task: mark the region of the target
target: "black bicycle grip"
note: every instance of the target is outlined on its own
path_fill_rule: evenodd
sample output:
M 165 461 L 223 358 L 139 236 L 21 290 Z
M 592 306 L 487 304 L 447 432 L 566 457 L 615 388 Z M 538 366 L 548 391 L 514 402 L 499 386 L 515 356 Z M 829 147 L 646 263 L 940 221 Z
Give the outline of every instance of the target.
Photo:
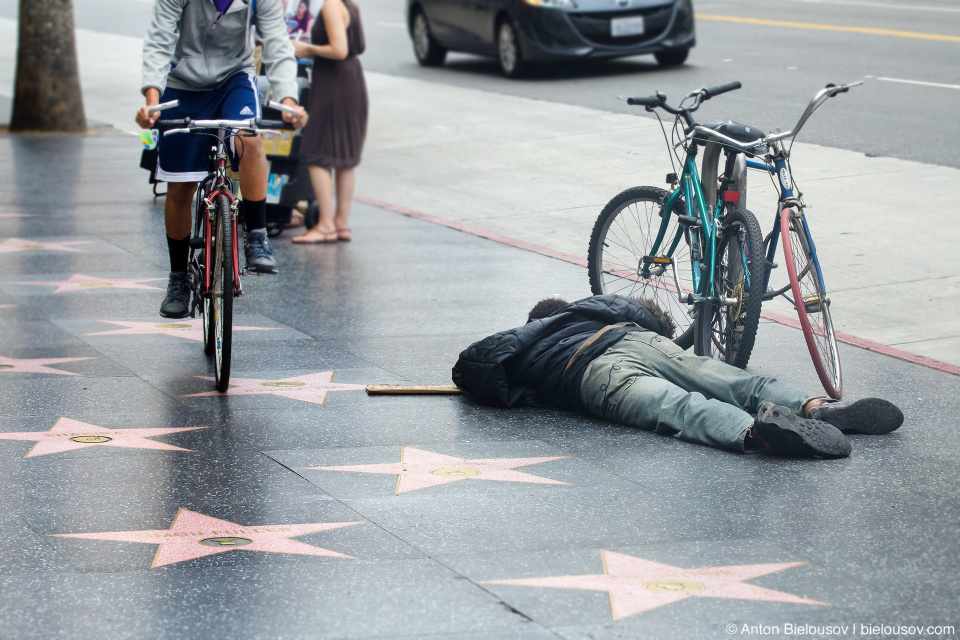
M 157 120 L 151 128 L 161 130 L 179 128 L 188 127 L 191 121 L 190 117 L 185 119 L 163 120 Z
M 651 106 L 653 107 L 662 105 L 662 100 L 657 96 L 651 96 L 647 97 L 631 97 L 627 98 L 627 104 L 635 106 Z
M 703 90 L 704 100 L 706 100 L 724 93 L 735 90 L 740 89 L 743 85 L 738 81 L 715 87 L 707 88 Z
M 281 120 L 260 120 L 258 128 L 263 129 L 271 129 L 294 130 L 295 128 L 292 124 Z

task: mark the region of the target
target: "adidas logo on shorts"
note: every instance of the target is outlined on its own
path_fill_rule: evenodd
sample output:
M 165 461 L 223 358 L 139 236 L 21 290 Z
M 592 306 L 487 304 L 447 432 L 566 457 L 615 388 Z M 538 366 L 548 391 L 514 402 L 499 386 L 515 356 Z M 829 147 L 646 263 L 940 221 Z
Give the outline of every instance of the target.
M 240 113 L 241 116 L 253 116 L 254 114 L 250 108 L 248 107 L 250 106 L 244 106 Z

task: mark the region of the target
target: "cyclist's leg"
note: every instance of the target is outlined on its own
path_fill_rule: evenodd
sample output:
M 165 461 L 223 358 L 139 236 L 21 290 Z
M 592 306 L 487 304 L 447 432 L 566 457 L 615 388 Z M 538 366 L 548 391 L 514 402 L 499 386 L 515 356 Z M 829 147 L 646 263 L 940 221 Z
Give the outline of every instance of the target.
M 192 202 L 198 181 L 206 177 L 208 169 L 208 144 L 202 138 L 180 134 L 159 137 L 157 178 L 168 183 L 168 191 L 165 203 L 165 227 L 171 268 L 166 297 L 161 305 L 160 314 L 165 317 L 178 318 L 188 314 L 191 285 L 187 272 L 187 264 L 189 252 L 189 239 L 192 228 Z M 161 101 L 180 100 L 180 106 L 163 111 L 159 119 L 176 119 L 204 115 L 204 108 L 207 101 L 202 93 L 167 88 L 161 97 Z
M 234 165 L 239 163 L 240 187 L 243 198 L 241 205 L 246 228 L 245 249 L 247 269 L 264 273 L 277 273 L 277 268 L 272 248 L 266 234 L 266 200 L 268 177 L 268 164 L 260 135 L 252 136 L 238 136 L 233 139 Z M 220 101 L 217 116 L 229 119 L 245 119 L 261 115 L 255 76 L 246 72 L 241 72 L 228 79 L 220 88 Z

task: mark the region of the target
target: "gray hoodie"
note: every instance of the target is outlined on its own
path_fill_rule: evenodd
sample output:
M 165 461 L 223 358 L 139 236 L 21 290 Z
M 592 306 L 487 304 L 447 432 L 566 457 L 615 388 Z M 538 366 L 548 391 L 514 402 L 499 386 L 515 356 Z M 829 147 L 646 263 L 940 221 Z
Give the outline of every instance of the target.
M 297 65 L 285 23 L 281 0 L 258 0 L 254 18 L 250 0 L 236 0 L 217 23 L 218 12 L 212 0 L 154 0 L 153 18 L 143 44 L 142 93 L 152 87 L 162 92 L 167 87 L 195 91 L 213 90 L 238 71 L 254 72 L 252 25 L 256 25 L 263 48 L 262 60 L 273 89 L 274 99 L 278 101 L 288 97 L 298 100 Z

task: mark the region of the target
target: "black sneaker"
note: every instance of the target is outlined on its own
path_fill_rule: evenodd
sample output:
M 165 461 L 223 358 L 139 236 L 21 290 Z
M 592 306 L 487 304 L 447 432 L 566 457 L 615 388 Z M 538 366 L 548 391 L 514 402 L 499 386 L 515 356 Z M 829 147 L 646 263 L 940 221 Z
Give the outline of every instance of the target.
M 844 432 L 852 432 L 864 434 L 884 434 L 894 431 L 902 425 L 904 417 L 902 411 L 891 402 L 878 398 L 866 398 L 853 402 L 834 402 L 816 407 L 808 411 L 808 417 L 814 419 L 829 423 Z
M 167 292 L 160 309 L 160 315 L 169 318 L 182 318 L 188 315 L 191 292 L 192 292 L 192 280 L 187 272 L 171 272 L 169 276 Z
M 825 422 L 813 419 L 799 417 L 788 408 L 767 402 L 760 407 L 756 417 L 752 435 L 766 453 L 777 456 L 838 458 L 849 456 L 852 449 L 849 442 L 839 429 Z
M 245 236 L 245 246 L 246 268 L 251 271 L 259 273 L 279 273 L 271 244 L 267 235 L 266 230 L 253 230 L 247 232 Z

